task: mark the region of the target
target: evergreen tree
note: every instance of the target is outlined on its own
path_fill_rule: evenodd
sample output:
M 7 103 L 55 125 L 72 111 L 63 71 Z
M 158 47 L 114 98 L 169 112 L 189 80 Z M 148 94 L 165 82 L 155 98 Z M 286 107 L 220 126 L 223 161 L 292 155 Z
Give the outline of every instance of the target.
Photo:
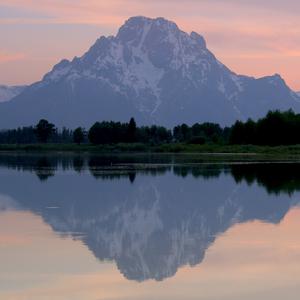
M 79 145 L 84 141 L 84 130 L 80 127 L 79 127 L 75 129 L 73 133 L 73 142 Z
M 136 142 L 137 127 L 134 118 L 131 118 L 128 125 L 127 134 L 128 142 L 133 143 L 131 142 Z
M 39 142 L 43 143 L 47 143 L 47 142 L 51 136 L 55 133 L 55 125 L 51 123 L 44 119 L 41 119 L 37 125 L 36 124 L 35 131 L 36 135 Z

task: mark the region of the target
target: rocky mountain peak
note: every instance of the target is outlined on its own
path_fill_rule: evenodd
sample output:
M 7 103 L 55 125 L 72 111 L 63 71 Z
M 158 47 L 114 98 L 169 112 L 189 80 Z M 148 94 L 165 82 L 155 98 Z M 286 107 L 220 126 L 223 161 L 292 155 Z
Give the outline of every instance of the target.
M 26 89 L 26 93 L 19 95 L 14 105 L 36 107 L 32 114 L 36 117 L 30 117 L 30 110 L 25 122 L 22 108 L 16 118 L 12 117 L 18 109 L 5 106 L 2 115 L 0 105 L 0 126 L 30 125 L 43 117 L 51 120 L 61 126 L 90 126 L 94 121 L 107 120 L 128 121 L 132 116 L 141 124 L 158 124 L 170 127 L 180 123 L 213 122 L 228 126 L 238 119 L 245 120 L 250 117 L 256 119 L 275 109 L 285 110 L 291 108 L 300 113 L 300 97 L 292 91 L 278 74 L 257 79 L 247 76 L 237 75 L 220 62 L 207 47 L 204 37 L 195 32 L 189 34 L 181 30 L 174 22 L 161 18 L 150 18 L 138 16 L 127 20 L 115 36 L 100 37 L 82 57 L 76 57 L 71 61 L 63 60 L 44 76 L 43 80 Z M 39 104 L 26 105 L 26 101 Z
M 202 48 L 206 49 L 206 42 L 204 38 L 204 37 L 193 31 L 192 33 L 191 31 L 190 37 L 198 43 Z
M 136 38 L 141 36 L 145 31 L 154 30 L 159 30 L 159 32 L 178 32 L 179 30 L 178 26 L 173 22 L 165 19 L 161 17 L 153 19 L 141 16 L 132 17 L 127 20 L 124 25 L 120 28 L 118 32 L 117 37 L 118 38 L 125 41 L 129 41 Z

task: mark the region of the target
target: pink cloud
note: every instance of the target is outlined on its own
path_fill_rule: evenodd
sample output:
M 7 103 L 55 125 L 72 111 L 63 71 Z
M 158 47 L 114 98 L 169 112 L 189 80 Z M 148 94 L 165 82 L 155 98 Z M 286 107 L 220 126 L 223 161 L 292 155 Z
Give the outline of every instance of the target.
M 25 54 L 21 53 L 8 53 L 0 50 L 0 63 L 5 63 L 15 61 L 21 60 L 25 58 Z

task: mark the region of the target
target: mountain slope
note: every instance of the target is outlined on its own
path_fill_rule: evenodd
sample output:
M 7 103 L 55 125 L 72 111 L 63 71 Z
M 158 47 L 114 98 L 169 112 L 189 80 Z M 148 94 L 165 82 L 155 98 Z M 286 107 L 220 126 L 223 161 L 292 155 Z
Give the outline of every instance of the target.
M 153 19 L 142 17 L 132 17 L 122 26 L 116 36 L 102 37 L 80 58 L 75 57 L 72 61 L 63 60 L 44 76 L 43 80 L 34 84 L 10 102 L 0 105 L 0 127 L 12 127 L 34 123 L 45 117 L 59 126 L 89 126 L 97 120 L 111 120 L 126 121 L 133 116 L 141 125 L 154 123 L 170 126 L 183 122 L 189 123 L 209 121 L 217 122 L 223 125 L 232 123 L 238 119 L 257 118 L 262 116 L 270 109 L 293 109 L 300 112 L 300 97 L 290 90 L 282 78 L 278 75 L 257 79 L 250 77 L 237 75 L 217 60 L 207 48 L 203 37 L 194 32 L 188 34 L 180 30 L 176 24 L 161 18 Z
M 5 102 L 10 100 L 18 95 L 23 92 L 26 87 L 27 86 L 12 86 L 0 85 L 0 102 Z

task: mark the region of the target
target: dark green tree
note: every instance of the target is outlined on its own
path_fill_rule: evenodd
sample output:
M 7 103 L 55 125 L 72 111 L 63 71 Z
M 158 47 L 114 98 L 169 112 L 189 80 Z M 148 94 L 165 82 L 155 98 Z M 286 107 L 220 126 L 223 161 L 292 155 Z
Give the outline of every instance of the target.
M 240 121 L 236 121 L 234 125 L 232 125 L 229 139 L 231 144 L 244 144 L 245 132 L 245 128 L 244 123 Z
M 256 124 L 252 119 L 248 119 L 248 120 L 244 125 L 243 131 L 244 129 L 243 138 L 244 144 L 255 144 L 257 139 L 256 136 Z
M 101 131 L 102 127 L 100 122 L 97 122 L 89 129 L 88 136 L 89 141 L 93 144 L 101 144 L 102 140 L 101 133 L 102 133 Z
M 181 126 L 181 130 L 183 141 L 185 142 L 189 140 L 191 136 L 191 131 L 188 125 L 186 124 L 182 124 Z
M 136 142 L 137 128 L 136 122 L 135 122 L 134 118 L 131 118 L 128 125 L 127 134 L 127 138 L 129 143 Z
M 35 133 L 39 142 L 43 143 L 47 143 L 47 142 L 51 136 L 55 133 L 55 125 L 51 123 L 44 119 L 41 119 L 35 128 Z
M 84 132 L 83 128 L 79 127 L 75 129 L 73 133 L 73 142 L 79 145 L 82 143 L 83 143 L 85 135 Z

